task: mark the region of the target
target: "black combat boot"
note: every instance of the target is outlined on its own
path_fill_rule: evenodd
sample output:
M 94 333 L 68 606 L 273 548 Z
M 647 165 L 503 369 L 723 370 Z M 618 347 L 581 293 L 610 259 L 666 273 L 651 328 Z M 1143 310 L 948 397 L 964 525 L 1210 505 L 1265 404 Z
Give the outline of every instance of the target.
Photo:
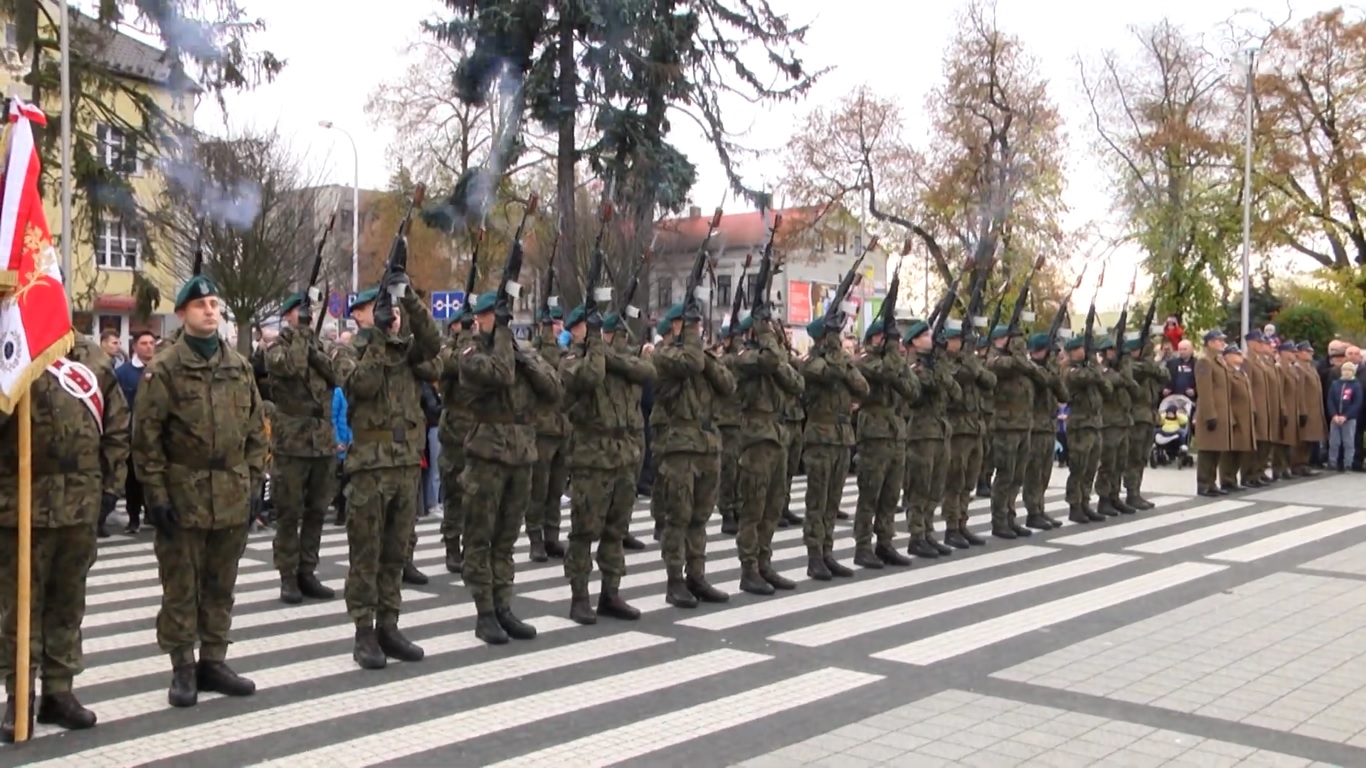
M 495 605 L 495 617 L 498 624 L 510 638 L 520 640 L 532 640 L 538 635 L 535 627 L 523 621 L 516 616 L 508 605 Z
M 619 594 L 619 588 L 615 580 L 604 580 L 600 593 L 597 608 L 597 616 L 629 621 L 634 621 L 640 618 L 640 611 L 627 603 Z
M 1131 515 L 1136 514 L 1138 510 L 1134 507 L 1130 506 L 1119 499 L 1118 493 L 1110 499 L 1111 507 L 1122 514 Z
M 929 559 L 937 559 L 940 555 L 938 549 L 931 545 L 925 536 L 919 535 L 912 538 L 908 546 L 908 554 L 918 557 Z
M 692 609 L 697 607 L 699 603 L 698 598 L 693 595 L 688 588 L 687 583 L 681 572 L 669 571 L 666 589 L 666 602 L 670 605 L 680 608 Z
M 1144 498 L 1139 491 L 1132 490 L 1127 493 L 1126 499 L 1126 503 L 1130 506 L 1144 511 L 1153 509 L 1156 506 Z
M 849 512 L 842 510 L 837 510 L 836 515 L 836 519 L 841 520 L 851 520 L 851 515 Z
M 3 720 L 0 720 L 0 742 L 11 743 L 15 742 L 15 737 L 17 710 L 17 701 L 15 696 L 8 696 Z M 35 711 L 32 694 L 30 694 L 30 705 L 28 709 L 28 734 L 32 739 Z
M 429 578 L 418 569 L 412 561 L 407 561 L 404 566 L 402 573 L 402 582 L 407 584 L 419 586 L 428 584 Z
M 1017 538 L 1022 538 L 1032 536 L 1032 531 L 1028 528 L 1019 524 L 1017 514 L 1015 510 L 1011 509 L 1007 515 L 1007 524 L 1011 531 L 1015 534 Z
M 940 556 L 950 556 L 953 552 L 953 548 L 941 542 L 936 539 L 932 530 L 928 530 L 924 536 L 925 540 L 934 548 L 938 551 Z
M 899 553 L 891 543 L 880 543 L 875 546 L 874 553 L 884 564 L 892 566 L 905 567 L 912 565 L 912 560 L 908 557 Z
M 721 532 L 726 535 L 736 535 L 738 532 L 738 522 L 734 512 L 730 511 L 721 511 L 722 522 L 721 527 Z
M 796 526 L 800 526 L 805 522 L 803 517 L 792 512 L 789 508 L 785 508 L 782 514 L 782 519 L 786 521 L 791 525 Z
M 1055 527 L 1052 522 L 1041 510 L 1036 507 L 1027 506 L 1027 513 L 1025 522 L 1025 526 L 1032 529 L 1045 531 L 1050 530 Z
M 540 563 L 547 562 L 549 557 L 546 551 L 542 532 L 538 530 L 528 530 L 529 546 L 529 556 L 531 561 Z
M 628 532 L 623 539 L 622 545 L 625 550 L 630 550 L 637 551 L 646 549 L 646 544 L 636 537 Z
M 656 522 L 653 526 L 652 537 L 654 541 L 662 542 L 665 530 L 665 524 L 661 522 Z
M 976 546 L 982 546 L 986 544 L 986 541 L 972 533 L 968 527 L 967 517 L 960 519 L 958 531 L 962 538 L 967 541 L 969 545 Z
M 740 589 L 748 593 L 763 596 L 768 596 L 774 594 L 775 590 L 773 586 L 762 577 L 757 567 L 747 566 L 742 568 L 742 574 L 740 582 Z
M 168 702 L 171 706 L 179 708 L 191 707 L 197 705 L 197 666 L 193 661 L 173 666 L 173 677 L 168 693 Z
M 216 692 L 231 697 L 244 697 L 253 695 L 257 689 L 254 682 L 237 674 L 223 661 L 201 660 L 197 668 L 197 686 L 199 691 Z
M 376 633 L 378 647 L 386 657 L 409 663 L 422 661 L 425 656 L 425 652 L 421 647 L 407 639 L 395 624 L 381 624 Z
M 970 545 L 966 538 L 964 538 L 955 523 L 951 523 L 946 526 L 943 543 L 951 548 L 960 549 L 968 549 Z
M 796 589 L 796 583 L 790 579 L 783 576 L 772 568 L 771 564 L 760 565 L 759 572 L 761 577 L 769 584 L 777 590 L 781 590 L 788 591 Z
M 999 522 L 993 521 L 991 533 L 993 537 L 1009 540 L 1015 540 L 1017 536 L 1013 529 L 1004 521 Z
M 97 716 L 93 711 L 83 706 L 71 691 L 49 693 L 45 691 L 39 701 L 36 716 L 37 723 L 57 726 L 67 730 L 82 730 L 94 727 L 97 721 Z
M 490 645 L 503 645 L 509 642 L 509 636 L 500 625 L 493 611 L 479 611 L 475 631 L 476 638 Z
M 303 596 L 298 581 L 297 575 L 285 572 L 281 574 L 280 585 L 280 599 L 282 603 L 289 605 L 295 605 L 303 603 Z
M 458 575 L 462 573 L 463 567 L 463 555 L 459 540 L 453 541 L 448 540 L 445 544 L 446 549 L 445 564 L 446 568 L 450 573 Z
M 1106 520 L 1107 516 L 1098 511 L 1090 505 L 1089 502 L 1083 504 L 1083 512 L 1090 521 L 1095 522 L 1101 522 Z
M 593 610 L 586 581 L 571 583 L 572 592 L 569 619 L 581 625 L 596 625 L 597 617 Z
M 991 494 L 990 484 L 986 483 L 979 483 L 976 488 L 975 495 L 978 498 L 990 498 Z
M 837 578 L 849 578 L 854 576 L 854 571 L 836 560 L 832 552 L 826 551 L 823 555 L 824 562 L 831 575 Z
M 317 579 L 316 574 L 310 572 L 298 574 L 297 580 L 298 588 L 303 596 L 311 599 L 328 600 L 335 598 L 335 590 L 324 585 Z
M 1100 498 L 1095 508 L 1095 512 L 1104 517 L 1117 517 L 1119 514 L 1119 510 L 1113 506 L 1111 499 L 1107 498 Z
M 373 626 L 357 626 L 353 646 L 353 660 L 361 669 L 374 670 L 384 669 L 387 665 L 387 658 L 384 652 L 379 646 L 376 631 Z
M 786 529 L 791 525 L 785 515 L 780 515 L 776 523 L 776 527 L 782 529 Z
M 547 555 L 553 558 L 562 559 L 565 555 L 565 550 L 563 545 L 559 540 L 558 530 L 546 530 L 544 533 L 544 544 Z
M 702 573 L 698 572 L 687 576 L 685 582 L 687 590 L 702 603 L 719 604 L 728 603 L 730 595 L 722 591 L 710 584 Z
M 825 565 L 823 554 L 816 552 L 809 552 L 808 557 L 808 561 L 807 574 L 808 578 L 819 581 L 831 581 L 833 577 L 827 566 Z
M 1061 520 L 1050 516 L 1045 513 L 1041 513 L 1043 519 L 1047 521 L 1053 528 L 1061 528 L 1063 524 Z
M 1074 523 L 1081 524 L 1086 524 L 1092 522 L 1091 518 L 1087 515 L 1085 509 L 1082 505 L 1074 504 L 1069 504 L 1069 511 L 1068 520 Z
M 871 546 L 864 545 L 856 546 L 853 562 L 857 566 L 868 569 L 882 569 L 884 565 Z

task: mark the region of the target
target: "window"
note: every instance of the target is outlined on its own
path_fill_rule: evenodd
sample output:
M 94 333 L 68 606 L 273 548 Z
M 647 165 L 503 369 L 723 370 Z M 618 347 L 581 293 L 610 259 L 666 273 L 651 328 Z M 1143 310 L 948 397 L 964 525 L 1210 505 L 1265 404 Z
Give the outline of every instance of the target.
M 717 275 L 717 295 L 713 303 L 717 306 L 730 307 L 732 300 L 731 294 L 732 282 L 732 276 L 727 274 Z
M 864 243 L 862 235 L 859 234 L 854 236 L 854 251 L 857 253 L 862 253 L 864 248 Z
M 746 305 L 751 304 L 754 299 L 758 281 L 758 274 L 747 274 L 745 277 L 745 291 Z
M 97 127 L 97 140 L 101 159 L 106 168 L 118 173 L 137 176 L 141 169 L 136 138 L 128 135 L 116 127 L 102 124 Z
M 659 277 L 656 282 L 656 304 L 659 309 L 664 310 L 671 306 L 674 302 L 673 298 L 672 277 Z
M 4 25 L 5 39 L 4 48 L 18 50 L 18 33 L 17 24 L 11 22 Z
M 845 254 L 848 249 L 848 234 L 843 231 L 838 231 L 833 234 L 833 252 L 836 254 Z
M 339 208 L 336 226 L 345 232 L 350 232 L 352 225 L 352 221 L 353 211 L 349 208 Z
M 824 231 L 817 233 L 816 241 L 814 247 L 814 251 L 819 252 L 824 252 L 826 245 L 826 237 Z
M 140 241 L 130 228 L 120 218 L 110 217 L 101 222 L 95 245 L 96 266 L 100 268 L 120 270 L 135 270 L 139 266 L 140 252 Z

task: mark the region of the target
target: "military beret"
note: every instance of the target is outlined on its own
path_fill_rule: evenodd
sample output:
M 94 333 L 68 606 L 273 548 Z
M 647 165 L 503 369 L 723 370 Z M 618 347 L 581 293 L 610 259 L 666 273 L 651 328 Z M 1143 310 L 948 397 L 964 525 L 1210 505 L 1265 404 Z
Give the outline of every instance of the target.
M 903 343 L 909 344 L 917 337 L 925 333 L 929 332 L 930 328 L 923 320 L 913 319 L 902 338 Z
M 662 337 L 666 337 L 670 335 L 672 330 L 672 322 L 666 317 L 661 317 L 656 326 L 657 333 Z
M 582 304 L 573 308 L 565 319 L 564 326 L 571 328 L 585 321 L 586 317 L 586 307 Z
M 298 292 L 289 295 L 283 302 L 279 314 L 283 315 L 302 305 L 304 297 L 304 292 Z
M 1028 348 L 1033 351 L 1037 351 L 1046 350 L 1049 345 L 1049 334 L 1041 332 L 1032 334 L 1028 337 L 1027 342 Z
M 1244 335 L 1244 340 L 1247 342 L 1261 342 L 1266 341 L 1266 336 L 1260 331 L 1255 329 Z
M 1113 339 L 1109 335 L 1101 338 L 1096 345 L 1096 349 L 1101 351 L 1114 349 L 1116 345 Z
M 375 301 L 379 293 L 379 287 L 373 287 L 357 293 L 353 298 L 349 305 L 348 310 L 353 311 Z
M 496 291 L 488 291 L 478 296 L 473 304 L 471 308 L 472 313 L 477 315 L 493 311 L 497 304 L 498 295 Z
M 1313 346 L 1311 342 L 1305 341 L 1300 341 L 1296 346 L 1296 351 L 1313 351 Z
M 864 334 L 864 342 L 869 341 L 873 336 L 884 333 L 884 324 L 881 319 L 877 319 L 870 324 Z
M 806 325 L 806 333 L 813 339 L 822 339 L 827 331 L 824 318 L 817 318 Z
M 664 317 L 670 322 L 683 319 L 684 313 L 684 304 L 681 302 L 672 305 L 665 313 Z
M 1206 332 L 1203 336 L 1203 342 L 1207 344 L 1212 341 L 1224 339 L 1225 335 L 1222 330 L 1215 329 Z
M 946 327 L 943 333 L 944 339 L 949 340 L 947 339 L 961 338 L 962 334 L 961 325 L 957 327 Z
M 602 330 L 608 332 L 616 332 L 619 328 L 621 324 L 619 313 L 609 313 L 603 317 L 603 323 Z
M 1241 348 L 1235 343 L 1230 343 L 1222 350 L 1222 354 L 1226 355 L 1235 354 L 1242 354 Z
M 174 309 L 179 311 L 189 302 L 196 299 L 219 295 L 217 286 L 205 275 L 195 275 L 184 284 L 176 295 Z
M 978 349 L 983 349 L 987 347 L 989 343 L 989 336 L 979 336 L 976 341 L 976 345 Z
M 753 326 L 754 321 L 752 315 L 746 315 L 740 322 L 738 332 L 743 333 L 748 332 Z
M 1143 341 L 1142 339 L 1129 339 L 1124 342 L 1123 348 L 1125 352 L 1135 351 L 1141 348 Z
M 1008 337 L 1010 334 L 1010 330 L 1007 326 L 997 325 L 990 331 L 990 340 L 995 340 Z
M 1077 336 L 1073 336 L 1066 341 L 1064 347 L 1068 351 L 1084 348 L 1085 343 L 1084 337 Z

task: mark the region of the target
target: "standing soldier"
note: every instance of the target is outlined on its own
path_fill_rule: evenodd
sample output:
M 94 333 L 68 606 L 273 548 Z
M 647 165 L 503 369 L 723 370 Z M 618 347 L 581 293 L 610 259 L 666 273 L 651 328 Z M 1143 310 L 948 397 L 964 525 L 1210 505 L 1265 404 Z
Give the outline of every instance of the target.
M 1036 368 L 1039 377 L 1035 379 L 1030 406 L 1030 428 L 1023 495 L 1026 512 L 1026 527 L 1043 530 L 1061 527 L 1062 523 L 1046 514 L 1045 494 L 1049 486 L 1054 465 L 1058 405 L 1068 401 L 1068 392 L 1054 358 L 1054 353 L 1048 333 L 1034 333 L 1028 339 L 1030 364 Z
M 808 554 L 808 577 L 828 582 L 833 576 L 850 577 L 854 572 L 833 557 L 833 544 L 836 516 L 841 503 L 855 437 L 852 421 L 853 400 L 869 396 L 869 384 L 840 344 L 839 328 L 829 329 L 823 316 L 807 326 L 807 332 L 814 342 L 812 350 L 801 363 L 807 406 L 803 438 L 807 474 L 806 508 L 803 535 Z
M 666 602 L 679 608 L 695 608 L 700 600 L 711 603 L 726 603 L 730 596 L 709 584 L 705 576 L 706 529 L 716 498 L 721 459 L 721 437 L 713 422 L 713 405 L 735 393 L 735 379 L 716 355 L 703 351 L 698 318 L 684 318 L 682 305 L 676 305 L 662 318 L 659 331 L 665 340 L 656 346 L 653 358 L 658 377 L 652 421 L 667 425 L 654 433 L 652 449 L 658 461 L 651 501 L 658 504 L 667 523 L 662 542 L 662 553 L 667 573 Z
M 1069 507 L 1069 520 L 1076 523 L 1102 522 L 1106 518 L 1091 507 L 1090 497 L 1099 465 L 1101 448 L 1102 412 L 1105 400 L 1112 394 L 1112 386 L 1105 378 L 1094 360 L 1088 356 L 1084 337 L 1074 336 L 1064 344 L 1068 362 L 1062 377 L 1069 399 L 1070 409 L 1067 422 L 1068 460 L 1068 476 L 1066 484 L 1066 497 Z
M 934 558 L 951 554 L 952 548 L 935 540 L 933 533 L 934 512 L 944 497 L 945 478 L 949 463 L 948 447 L 949 428 L 946 416 L 948 401 L 962 397 L 961 387 L 954 379 L 949 365 L 941 361 L 941 352 L 936 350 L 929 326 L 922 320 L 912 320 L 903 339 L 911 366 L 920 385 L 920 397 L 911 403 L 908 431 L 906 472 L 908 476 L 903 483 L 903 495 L 911 538 L 908 553 L 919 557 Z
M 1261 390 L 1258 400 L 1261 425 L 1264 429 L 1264 439 L 1259 439 L 1255 453 L 1256 478 L 1264 485 L 1273 483 L 1278 479 L 1274 473 L 1272 460 L 1274 447 L 1282 442 L 1284 430 L 1281 398 L 1282 386 L 1280 370 L 1274 351 L 1262 331 L 1254 330 L 1247 334 L 1246 339 L 1249 349 L 1248 360 L 1258 368 Z M 1254 391 L 1259 382 L 1254 379 Z
M 597 615 L 633 621 L 641 615 L 619 595 L 619 583 L 626 573 L 622 542 L 630 525 L 640 461 L 640 446 L 632 432 L 632 410 L 639 417 L 638 401 L 633 404 L 629 389 L 654 377 L 651 363 L 609 346 L 601 334 L 605 318 L 581 305 L 569 313 L 565 323 L 571 334 L 571 349 L 562 359 L 560 373 L 566 396 L 565 410 L 572 424 L 566 463 L 573 476 L 571 486 L 571 528 L 565 560 L 565 574 L 572 588 L 570 619 L 584 626 L 596 623 Z M 591 605 L 588 585 L 595 548 L 601 575 L 601 588 L 596 615 Z
M 628 510 L 622 542 L 622 548 L 630 550 L 644 550 L 646 545 L 629 531 L 631 514 L 634 508 L 634 500 L 638 494 L 640 473 L 645 453 L 645 420 L 641 402 L 646 384 L 653 386 L 653 374 L 648 381 L 627 380 L 623 392 L 625 399 L 616 403 L 622 408 L 626 431 L 635 449 L 631 463 L 633 480 L 632 509 Z M 640 356 L 640 350 L 631 348 L 624 326 L 618 313 L 609 313 L 603 316 L 602 337 L 607 347 L 619 356 L 635 357 L 648 366 L 649 362 Z
M 804 444 L 804 425 L 806 416 L 801 395 L 785 395 L 784 418 L 788 439 L 788 455 L 787 460 L 788 480 L 784 497 L 783 509 L 779 525 L 785 528 L 791 525 L 803 525 L 805 519 L 791 511 L 791 490 L 795 477 L 801 472 Z M 791 329 L 783 329 L 785 344 L 789 357 L 789 363 L 796 371 L 802 368 L 802 359 L 792 347 Z
M 1204 335 L 1204 350 L 1195 366 L 1197 400 L 1193 422 L 1195 447 L 1197 451 L 1197 493 L 1208 498 L 1225 494 L 1218 486 L 1218 470 L 1221 460 L 1221 454 L 1230 450 L 1231 434 L 1228 409 L 1228 377 L 1222 354 L 1225 336 L 1221 331 L 1211 330 Z
M 714 409 L 715 421 L 720 430 L 722 441 L 722 460 L 720 473 L 718 497 L 718 508 L 721 518 L 721 533 L 734 536 L 738 531 L 739 489 L 738 479 L 741 414 L 738 394 L 720 398 Z M 721 359 L 735 373 L 734 364 L 739 352 L 741 331 L 739 327 L 723 327 L 721 333 L 723 348 Z M 657 526 L 663 523 L 657 520 Z
M 994 403 L 991 436 L 991 454 L 995 459 L 995 473 L 990 492 L 991 504 L 992 536 L 1008 540 L 1032 535 L 1032 531 L 1016 522 L 1015 503 L 1025 482 L 1033 401 L 1036 384 L 1044 380 L 1037 366 L 1026 357 L 1022 340 L 1006 326 L 998 326 L 991 331 L 987 367 L 997 379 L 992 395 Z
M 1310 463 L 1314 447 L 1326 439 L 1327 434 L 1322 381 L 1317 374 L 1314 364 L 1312 343 L 1301 340 L 1295 347 L 1298 365 L 1296 370 L 1300 377 L 1300 395 L 1303 413 L 1301 417 L 1297 459 L 1291 459 L 1300 469 L 1296 473 L 1304 476 L 1315 476 L 1319 472 L 1311 468 Z
M 954 548 L 965 549 L 970 545 L 983 546 L 986 542 L 968 529 L 968 504 L 976 486 L 982 460 L 981 388 L 978 383 L 988 376 L 992 387 L 996 380 L 971 350 L 965 349 L 960 321 L 951 319 L 946 322 L 944 334 L 949 372 L 960 386 L 961 397 L 949 400 L 948 413 L 951 435 L 943 505 L 946 528 L 944 543 Z
M 565 551 L 559 540 L 561 520 L 561 499 L 567 487 L 568 476 L 565 462 L 570 423 L 559 402 L 541 400 L 534 403 L 533 410 L 536 434 L 537 459 L 532 471 L 531 486 L 531 500 L 526 512 L 526 530 L 530 545 L 530 559 L 535 562 L 546 562 L 549 557 L 564 557 Z M 558 341 L 563 312 L 557 305 L 550 308 L 541 319 L 540 332 L 533 342 L 535 350 L 552 370 L 559 371 L 562 354 Z
M 795 590 L 795 583 L 773 570 L 771 561 L 773 536 L 782 510 L 783 484 L 787 483 L 787 442 L 782 420 L 783 394 L 800 395 L 805 387 L 802 378 L 790 364 L 787 352 L 770 321 L 749 315 L 740 324 L 739 333 L 748 335 L 744 350 L 735 356 L 732 369 L 737 379 L 737 392 L 742 420 L 738 435 L 738 479 L 740 503 L 737 549 L 742 569 L 740 589 L 758 595 L 772 595 L 776 589 Z
M 854 564 L 864 568 L 881 569 L 885 565 L 908 566 L 912 561 L 897 551 L 894 542 L 896 515 L 906 461 L 906 423 L 901 412 L 903 402 L 916 400 L 920 393 L 920 385 L 897 344 L 885 337 L 883 320 L 873 320 L 865 334 L 865 349 L 857 361 L 857 367 L 868 385 L 869 393 L 861 399 L 856 430 L 859 459 L 857 471 L 858 499 L 854 521 L 855 553 Z
M 1255 407 L 1251 381 L 1241 349 L 1235 344 L 1228 344 L 1221 353 L 1225 361 L 1229 385 L 1230 450 L 1223 455 L 1220 467 L 1221 487 L 1228 491 L 1242 490 L 1243 486 L 1239 482 L 1239 475 L 1247 465 L 1247 455 L 1255 450 Z
M 173 707 L 195 706 L 199 690 L 244 697 L 255 693 L 255 683 L 234 673 L 225 663 L 239 561 L 245 549 L 252 496 L 261 479 L 267 449 L 261 400 L 249 361 L 218 339 L 220 312 L 217 287 L 206 277 L 198 274 L 180 288 L 174 308 L 184 330 L 176 342 L 148 364 L 135 406 L 132 450 L 147 503 L 146 521 L 156 529 L 154 546 L 164 596 L 156 622 L 159 648 L 170 656 L 174 674 L 167 698 Z
M 1095 491 L 1098 497 L 1097 511 L 1105 516 L 1113 517 L 1119 514 L 1134 514 L 1137 510 L 1124 503 L 1120 498 L 1125 461 L 1128 455 L 1126 449 L 1128 435 L 1133 426 L 1133 401 L 1138 392 L 1138 385 L 1128 371 L 1126 360 L 1120 353 L 1113 338 L 1107 337 L 1097 346 L 1103 356 L 1102 374 L 1111 388 L 1102 406 L 1101 452 L 1099 468 L 1095 483 Z
M 338 358 L 353 436 L 346 460 L 348 511 L 347 532 L 350 564 L 345 584 L 346 607 L 356 627 L 352 659 L 363 669 L 384 669 L 388 657 L 415 663 L 424 657 L 424 650 L 408 640 L 398 628 L 401 600 L 401 584 L 419 500 L 421 454 L 426 443 L 425 417 L 421 404 L 419 376 L 440 351 L 440 332 L 426 305 L 413 292 L 402 274 L 387 289 L 400 294 L 402 317 L 392 304 L 375 308 L 380 288 L 363 291 L 352 302 L 351 315 L 361 330 L 352 343 Z M 404 318 L 409 323 L 410 334 L 399 333 Z
M 649 458 L 655 465 L 651 467 L 654 477 L 658 477 L 661 453 L 652 446 L 657 445 L 667 428 L 670 418 L 668 409 L 656 407 L 650 412 L 649 425 L 651 431 L 652 447 Z M 661 500 L 652 490 L 649 505 L 651 518 L 654 526 L 653 533 L 654 540 L 663 542 L 670 507 L 668 499 Z M 673 334 L 674 319 L 667 311 L 656 323 L 656 331 L 658 338 L 656 350 L 673 343 L 678 337 Z M 727 396 L 719 395 L 712 402 L 713 426 L 715 426 L 715 417 L 723 401 L 728 400 Z M 719 352 L 715 357 L 720 360 Z
M 530 498 L 531 472 L 536 456 L 534 427 L 525 421 L 536 400 L 560 401 L 560 381 L 540 356 L 533 351 L 524 351 L 517 343 L 509 327 L 512 317 L 511 306 L 495 291 L 482 294 L 472 307 L 480 333 L 459 352 L 460 385 L 478 405 L 474 414 L 476 422 L 465 441 L 465 468 L 461 476 L 463 506 L 467 519 L 463 580 L 471 592 L 477 609 L 476 637 L 489 644 L 506 644 L 510 639 L 529 640 L 536 636 L 536 629 L 515 616 L 509 606 L 515 574 L 513 552 Z
M 463 308 L 457 319 L 459 325 L 453 338 L 447 340 L 438 357 L 438 378 L 441 389 L 442 411 L 438 427 L 438 438 L 441 444 L 439 464 L 444 492 L 442 521 L 440 529 L 445 551 L 445 566 L 448 572 L 459 575 L 464 567 L 462 541 L 465 529 L 464 491 L 461 478 L 465 464 L 465 441 L 475 423 L 475 414 L 479 406 L 476 396 L 472 396 L 472 390 L 460 386 L 459 353 L 474 341 L 474 316 Z
M 333 390 L 338 384 L 331 360 L 314 332 L 306 291 L 289 296 L 282 305 L 283 330 L 265 352 L 265 362 L 276 400 L 271 422 L 273 469 L 272 498 L 278 515 L 273 545 L 274 563 L 281 577 L 280 598 L 286 604 L 300 604 L 304 597 L 327 600 L 335 597 L 335 591 L 320 583 L 315 572 L 318 564 L 320 543 L 328 505 L 333 496 L 336 442 L 332 420 Z
M 1301 433 L 1307 421 L 1306 403 L 1300 395 L 1300 375 L 1295 342 L 1288 340 L 1280 340 L 1277 350 L 1282 392 L 1282 440 L 1273 456 L 1273 467 L 1280 478 L 1287 479 L 1301 475 L 1300 466 L 1295 463 L 1299 457 L 1298 448 Z
M 1129 334 L 1123 348 L 1130 358 L 1131 374 L 1138 387 L 1138 392 L 1132 399 L 1132 418 L 1134 423 L 1129 433 L 1123 480 L 1126 492 L 1125 504 L 1139 510 L 1150 510 L 1155 506 L 1141 495 L 1142 482 L 1152 449 L 1156 425 L 1156 409 L 1161 392 L 1170 380 L 1170 375 L 1165 365 L 1143 355 L 1143 342 L 1147 329 Z
M 35 379 L 28 393 L 31 410 L 32 487 L 30 557 L 33 589 L 30 607 L 30 659 L 36 661 L 43 691 L 35 714 L 38 722 L 73 730 L 94 727 L 97 715 L 79 702 L 72 691 L 73 679 L 83 670 L 81 626 L 85 615 L 87 575 L 97 555 L 96 528 L 103 509 L 112 509 L 120 492 L 126 487 L 129 451 L 129 413 L 111 362 L 95 340 L 78 334 L 74 347 Z M 0 732 L 0 742 L 14 742 L 16 722 L 16 682 L 18 566 L 18 421 L 6 413 L 0 413 L 0 510 L 0 671 L 4 676 L 8 701 Z M 36 709 L 29 702 L 30 734 Z
M 995 404 L 994 387 L 985 387 L 979 384 L 980 394 L 979 398 L 982 429 L 980 442 L 981 462 L 975 486 L 975 497 L 987 499 L 991 498 L 992 479 L 997 468 L 993 451 L 993 441 L 991 437 L 995 428 Z M 989 333 L 978 338 L 977 347 L 977 358 L 984 363 L 990 357 L 991 337 Z

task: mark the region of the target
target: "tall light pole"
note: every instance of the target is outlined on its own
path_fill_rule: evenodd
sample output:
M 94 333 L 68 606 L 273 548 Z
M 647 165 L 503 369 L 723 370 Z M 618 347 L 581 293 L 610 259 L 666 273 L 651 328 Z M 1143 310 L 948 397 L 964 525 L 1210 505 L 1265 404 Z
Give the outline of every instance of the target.
M 72 230 L 72 203 L 73 199 L 72 180 L 72 98 L 71 94 L 69 10 L 66 0 L 58 0 L 59 17 L 60 87 L 61 108 L 60 125 L 60 161 L 63 173 L 60 184 L 61 248 L 62 275 L 69 307 L 74 311 L 74 274 L 72 256 L 74 241 Z
M 1242 286 L 1241 327 L 1244 339 L 1250 331 L 1250 296 L 1251 292 L 1250 247 L 1251 233 L 1254 111 L 1253 104 L 1255 65 L 1255 59 L 1258 49 L 1250 46 L 1245 52 L 1247 59 L 1245 99 L 1245 152 L 1243 198 Z
M 353 197 L 352 220 L 352 248 L 351 289 L 352 293 L 359 293 L 359 241 L 358 232 L 359 210 L 359 168 L 358 149 L 353 137 L 345 130 L 335 126 L 333 122 L 326 120 L 320 120 L 318 125 L 323 128 L 337 131 L 347 138 L 353 151 Z

